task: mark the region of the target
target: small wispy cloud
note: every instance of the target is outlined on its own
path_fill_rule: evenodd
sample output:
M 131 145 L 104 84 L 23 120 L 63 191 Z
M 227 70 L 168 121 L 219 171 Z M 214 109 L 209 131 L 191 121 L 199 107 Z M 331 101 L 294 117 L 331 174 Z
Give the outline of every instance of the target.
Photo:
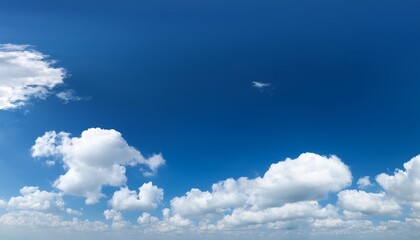
M 89 97 L 81 97 L 76 94 L 74 90 L 65 90 L 56 94 L 57 99 L 58 98 L 66 104 L 70 102 L 72 102 L 84 100 L 88 100 L 91 98 Z
M 266 83 L 257 81 L 253 81 L 252 84 L 253 87 L 260 89 L 271 87 L 272 84 L 270 83 Z
M 270 94 L 270 96 L 272 92 L 275 88 L 272 83 L 268 82 L 253 81 L 252 83 L 252 87 L 258 89 L 260 93 Z

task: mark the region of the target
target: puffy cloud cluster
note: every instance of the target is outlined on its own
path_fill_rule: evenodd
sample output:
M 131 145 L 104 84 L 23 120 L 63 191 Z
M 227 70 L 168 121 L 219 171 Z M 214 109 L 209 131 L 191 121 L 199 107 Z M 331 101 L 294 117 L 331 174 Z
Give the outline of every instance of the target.
M 174 236 L 173 233 L 192 234 L 227 234 L 241 238 L 252 232 L 252 238 L 257 236 L 274 239 L 280 231 L 299 234 L 304 233 L 315 239 L 340 235 L 355 236 L 355 232 L 362 239 L 370 239 L 381 234 L 391 239 L 401 233 L 417 231 L 420 226 L 420 215 L 418 211 L 418 174 L 418 156 L 404 164 L 404 170 L 397 170 L 393 175 L 381 174 L 376 177 L 377 185 L 383 188 L 378 192 L 369 192 L 365 190 L 343 189 L 351 185 L 352 177 L 349 168 L 336 156 L 325 157 L 312 153 L 305 153 L 294 159 L 288 159 L 272 164 L 263 176 L 251 179 L 244 177 L 236 179 L 231 178 L 213 184 L 209 192 L 193 188 L 184 195 L 173 198 L 170 202 L 170 208 L 163 208 L 161 217 L 146 212 L 156 209 L 163 201 L 163 190 L 149 182 L 144 184 L 136 191 L 124 186 L 115 192 L 108 203 L 112 208 L 103 212 L 105 219 L 110 220 L 111 229 L 119 233 L 132 233 L 134 237 L 140 232 L 147 234 L 168 234 L 158 236 Z M 0 217 L 0 225 L 48 227 L 67 229 L 74 227 L 85 228 L 89 227 L 104 230 L 109 229 L 108 225 L 102 222 L 83 221 L 76 218 L 68 222 L 60 217 L 44 211 L 58 207 L 69 214 L 78 215 L 82 213 L 70 208 L 64 209 L 58 200 L 62 200 L 60 193 L 50 193 L 40 190 L 36 187 L 26 187 L 21 190 L 22 196 L 12 197 L 8 204 L 8 209 L 31 209 L 32 211 L 9 212 Z M 75 141 L 66 133 L 58 133 L 51 132 L 38 139 L 33 149 L 33 156 L 61 157 L 63 162 L 81 158 L 85 160 L 82 164 L 104 167 L 94 151 L 93 159 L 86 157 L 91 155 L 77 148 L 69 152 L 63 147 L 70 142 L 77 146 L 80 141 L 91 141 L 83 135 Z M 145 211 L 137 219 L 137 225 L 123 218 L 123 211 L 137 211 Z M 108 165 L 116 164 L 121 167 L 139 164 L 137 158 L 115 162 L 108 159 Z M 36 204 L 35 195 L 45 197 L 39 199 L 54 199 L 43 201 L 35 207 L 28 207 L 23 199 L 29 199 Z M 359 189 L 373 186 L 368 177 L 361 177 L 358 182 Z M 326 200 L 330 194 L 337 193 L 337 204 L 322 204 L 321 200 Z M 10 203 L 12 199 L 19 199 L 23 207 L 11 208 Z M 119 151 L 125 152 L 132 147 L 124 142 Z M 372 215 L 376 221 L 395 217 L 399 219 L 371 222 Z M 98 140 L 113 142 L 113 134 L 106 140 Z M 277 231 L 272 237 L 266 234 L 271 231 Z M 417 234 L 404 234 L 410 237 Z M 76 166 L 68 167 L 68 171 Z M 104 147 L 100 144 L 94 146 Z
M 115 229 L 122 229 L 127 228 L 131 226 L 131 223 L 125 220 L 120 212 L 113 209 L 106 209 L 103 214 L 107 220 L 112 220 L 112 228 Z
M 53 67 L 54 61 L 48 59 L 48 56 L 38 51 L 32 49 L 27 45 L 4 44 L 0 44 L 0 110 L 13 109 L 24 105 L 32 98 L 45 98 L 51 89 L 62 83 L 65 76 L 65 69 Z
M 331 205 L 324 208 L 320 207 L 317 201 L 302 201 L 304 202 L 289 203 L 282 205 L 284 206 L 278 207 L 268 208 L 257 211 L 253 210 L 240 208 L 233 210 L 232 214 L 225 216 L 222 220 L 218 222 L 219 228 L 226 228 L 224 227 L 251 225 L 260 224 L 275 223 L 281 221 L 289 221 L 298 219 L 319 218 L 325 218 L 337 215 L 337 209 Z
M 387 194 L 394 197 L 400 201 L 404 203 L 410 204 L 414 207 L 420 209 L 420 154 L 407 162 L 403 164 L 405 171 L 397 169 L 394 175 L 389 175 L 384 173 L 380 174 L 376 177 L 376 180 L 381 187 L 385 190 Z
M 39 188 L 34 186 L 25 186 L 20 190 L 21 196 L 11 197 L 8 203 L 8 207 L 14 209 L 20 209 L 43 210 L 48 210 L 52 208 L 63 208 L 64 204 L 61 193 L 57 193 L 44 191 L 39 190 Z
M 369 215 L 387 214 L 396 215 L 400 213 L 401 209 L 400 205 L 392 199 L 387 198 L 384 193 L 368 193 L 364 191 L 352 190 L 345 190 L 338 193 L 338 201 L 339 205 L 343 207 L 343 209 L 352 213 L 359 213 Z M 355 214 L 352 216 L 356 216 Z
M 122 188 L 118 191 L 114 192 L 114 194 L 112 198 L 109 202 L 113 209 L 118 210 L 140 210 L 147 211 L 155 209 L 158 205 L 163 199 L 164 192 L 163 189 L 157 187 L 152 184 L 152 182 L 145 183 L 139 188 L 139 192 L 137 195 L 136 191 L 131 191 L 126 187 Z
M 151 175 L 155 174 L 158 168 L 166 163 L 161 154 L 154 155 L 150 158 L 146 158 L 136 149 L 128 144 L 121 135 L 120 133 L 114 130 L 109 130 L 98 128 L 92 128 L 83 131 L 80 137 L 70 137 L 70 134 L 64 132 L 56 133 L 55 131 L 47 132 L 42 136 L 37 138 L 32 148 L 32 157 L 47 157 L 60 158 L 67 172 L 62 175 L 54 182 L 54 186 L 66 194 L 78 196 L 85 196 L 87 204 L 97 203 L 99 199 L 104 196 L 101 191 L 102 186 L 121 186 L 125 184 L 127 180 L 125 174 L 126 166 L 135 166 L 139 164 L 148 168 L 147 175 Z
M 190 220 L 182 217 L 178 214 L 171 214 L 171 210 L 165 207 L 162 211 L 162 216 L 163 214 L 162 220 L 152 216 L 148 213 L 144 213 L 137 219 L 137 223 L 145 229 L 145 232 L 183 232 L 187 230 L 191 230 L 193 227 L 193 222 Z
M 305 153 L 294 159 L 287 159 L 271 165 L 269 169 L 263 176 L 254 179 L 240 178 L 238 180 L 230 179 L 225 180 L 213 185 L 211 192 L 193 189 L 181 197 L 176 197 L 170 201 L 174 213 L 178 213 L 182 216 L 195 216 L 210 213 L 221 213 L 238 208 L 256 210 L 263 210 L 272 207 L 280 207 L 287 203 L 292 203 L 304 201 L 314 201 L 326 198 L 329 192 L 336 192 L 350 185 L 352 180 L 351 174 L 347 166 L 339 159 L 336 156 L 326 157 L 311 153 Z

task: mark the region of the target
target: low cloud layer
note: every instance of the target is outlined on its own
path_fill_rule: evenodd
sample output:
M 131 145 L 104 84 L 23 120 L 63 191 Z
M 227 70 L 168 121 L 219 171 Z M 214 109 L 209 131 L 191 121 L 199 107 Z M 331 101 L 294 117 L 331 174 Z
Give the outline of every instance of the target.
M 323 156 L 312 153 L 304 153 L 294 159 L 289 158 L 272 164 L 263 176 L 251 179 L 244 177 L 236 179 L 230 178 L 213 184 L 210 191 L 206 191 L 194 188 L 184 194 L 165 201 L 164 190 L 150 182 L 142 184 L 137 191 L 131 190 L 125 185 L 125 171 L 119 171 L 126 166 L 142 165 L 153 169 L 156 163 L 150 163 L 135 149 L 127 144 L 120 134 L 114 130 L 88 129 L 79 137 L 71 138 L 68 133 L 48 132 L 37 140 L 32 149 L 33 157 L 55 157 L 66 166 L 67 172 L 55 181 L 54 186 L 62 192 L 48 192 L 32 186 L 22 188 L 19 196 L 12 197 L 8 200 L 0 201 L 0 205 L 8 212 L 0 216 L 0 226 L 13 226 L 20 227 L 31 226 L 43 229 L 55 229 L 94 232 L 125 233 L 129 236 L 159 236 L 165 239 L 171 239 L 174 233 L 197 238 L 204 236 L 221 236 L 225 238 L 242 239 L 247 236 L 259 236 L 265 239 L 275 239 L 280 236 L 293 238 L 304 235 L 309 239 L 316 239 L 334 236 L 357 236 L 362 239 L 368 239 L 380 236 L 384 239 L 392 239 L 402 234 L 409 239 L 415 236 L 420 226 L 419 200 L 417 183 L 420 176 L 418 156 L 404 164 L 404 170 L 396 170 L 393 175 L 382 173 L 376 177 L 376 183 L 371 183 L 368 176 L 362 177 L 356 182 L 360 189 L 352 189 L 352 175 L 348 166 L 335 156 Z M 86 196 L 86 203 L 90 204 L 92 200 L 100 201 L 102 196 L 101 190 L 102 186 L 120 186 L 107 201 L 110 208 L 103 211 L 103 221 L 82 220 L 83 213 L 63 205 L 65 194 Z M 78 189 L 64 178 L 70 171 L 75 171 L 72 181 L 94 181 L 90 188 Z M 65 219 L 52 211 L 73 216 L 73 220 Z M 133 221 L 132 214 L 138 213 L 137 221 Z M 108 177 L 100 176 L 105 171 Z M 68 184 L 69 189 L 59 184 Z M 367 187 L 376 191 L 368 192 Z M 87 149 L 99 149 L 92 152 Z M 161 207 L 161 214 L 156 212 Z

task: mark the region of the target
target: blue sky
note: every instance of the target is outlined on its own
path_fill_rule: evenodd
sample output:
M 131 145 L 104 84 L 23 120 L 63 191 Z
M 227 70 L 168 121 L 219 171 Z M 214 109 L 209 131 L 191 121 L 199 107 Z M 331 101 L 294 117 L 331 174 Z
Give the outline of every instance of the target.
M 0 1 L 0 152 L 0 233 L 12 239 L 26 239 L 28 235 L 50 240 L 57 236 L 95 239 L 143 236 L 152 239 L 198 238 L 209 239 L 223 238 L 256 239 L 300 238 L 329 239 L 336 237 L 368 239 L 398 236 L 411 240 L 420 230 L 420 177 L 419 136 L 420 106 L 417 98 L 420 87 L 420 4 L 416 1 L 332 1 L 328 0 L 306 1 L 189 1 L 107 1 L 6 1 Z M 18 231 L 23 226 L 28 230 L 24 232 Z

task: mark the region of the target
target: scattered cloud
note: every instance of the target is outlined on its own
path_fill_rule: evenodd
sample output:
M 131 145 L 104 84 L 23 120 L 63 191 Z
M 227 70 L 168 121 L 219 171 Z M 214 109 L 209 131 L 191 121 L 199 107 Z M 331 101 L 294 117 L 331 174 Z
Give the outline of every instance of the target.
M 373 185 L 370 180 L 369 176 L 364 176 L 366 177 L 359 178 L 357 182 L 358 186 L 360 189 L 364 189 L 368 187 Z
M 352 190 L 345 190 L 338 193 L 338 204 L 343 207 L 343 209 L 350 212 L 350 213 L 359 213 L 367 215 L 379 215 L 381 214 L 396 215 L 400 214 L 401 208 L 397 202 L 392 199 L 386 197 L 385 193 L 368 193 L 364 191 Z M 355 214 L 353 214 L 349 216 L 358 216 Z
M 262 210 L 247 210 L 240 208 L 233 210 L 232 214 L 226 216 L 221 220 L 217 223 L 219 230 L 227 227 L 252 225 L 261 224 L 275 223 L 281 221 L 289 221 L 299 219 L 321 218 L 321 219 L 338 215 L 337 214 L 337 209 L 331 205 L 329 205 L 322 209 L 316 201 L 302 201 L 304 202 L 288 203 L 280 207 L 267 208 Z
M 156 173 L 158 167 L 162 166 L 166 162 L 161 155 L 153 156 L 150 158 L 145 158 L 138 150 L 131 146 L 129 146 L 120 133 L 114 130 L 108 130 L 97 128 L 92 128 L 83 131 L 80 137 L 70 137 L 70 134 L 64 132 L 56 133 L 55 131 L 47 132 L 42 136 L 36 139 L 35 143 L 32 147 L 32 157 L 55 157 L 61 160 L 65 167 L 66 173 L 55 180 L 54 186 L 66 194 L 86 197 L 86 204 L 92 204 L 98 202 L 100 198 L 104 197 L 101 191 L 103 186 L 113 186 L 117 187 L 125 184 L 127 180 L 125 173 L 126 169 L 125 166 L 135 166 L 139 164 L 144 166 L 149 169 L 148 173 L 151 175 Z
M 122 188 L 118 191 L 114 192 L 114 194 L 112 198 L 109 202 L 113 209 L 118 210 L 137 210 L 148 211 L 153 210 L 157 208 L 158 204 L 162 202 L 164 193 L 163 189 L 157 187 L 152 184 L 152 182 L 148 182 L 143 184 L 139 189 L 139 193 L 137 195 L 136 191 L 131 191 L 126 187 Z
M 2 208 L 6 208 L 7 206 L 7 201 L 6 201 L 2 199 L 0 199 L 0 210 Z
M 100 231 L 104 231 L 108 229 L 108 225 L 100 221 L 96 221 L 82 220 L 75 218 L 69 221 L 63 220 L 63 218 L 57 215 L 51 213 L 47 213 L 38 211 L 20 211 L 18 212 L 11 212 L 0 216 L 0 225 L 14 226 L 27 227 L 36 227 L 37 229 L 48 228 L 56 228 L 79 232 L 80 231 L 91 231 L 95 232 Z
M 75 210 L 70 208 L 66 208 L 66 212 L 71 215 L 79 215 L 79 216 L 83 215 L 81 211 Z
M 127 228 L 131 226 L 131 223 L 125 220 L 120 212 L 113 209 L 106 209 L 103 214 L 107 220 L 112 220 L 112 228 L 115 229 L 122 229 Z
M 88 100 L 91 98 L 89 97 L 81 97 L 77 95 L 76 94 L 74 90 L 69 90 L 69 89 L 57 93 L 56 96 L 56 97 L 62 101 L 66 104 L 70 102 L 80 101 L 84 100 Z
M 235 239 L 257 235 L 265 239 L 275 239 L 281 234 L 304 234 L 313 240 L 329 236 L 356 236 L 367 239 L 380 234 L 391 240 L 403 232 L 415 232 L 420 226 L 420 215 L 416 193 L 402 197 L 399 191 L 403 191 L 408 194 L 408 190 L 394 190 L 398 184 L 407 184 L 408 189 L 416 188 L 418 156 L 404 164 L 404 171 L 398 169 L 393 175 L 381 174 L 377 176 L 378 186 L 385 186 L 381 192 L 375 193 L 352 189 L 343 189 L 351 185 L 352 177 L 349 168 L 336 156 L 323 156 L 312 153 L 304 153 L 294 159 L 288 158 L 273 164 L 262 176 L 251 179 L 244 177 L 236 179 L 231 178 L 213 184 L 210 191 L 204 191 L 194 188 L 181 196 L 175 197 L 170 201 L 170 208 L 162 208 L 162 216 L 154 216 L 148 212 L 141 212 L 135 224 L 123 217 L 123 211 L 153 211 L 163 202 L 163 189 L 156 187 L 152 182 L 144 183 L 137 191 L 131 190 L 119 181 L 121 188 L 115 192 L 108 202 L 112 209 L 105 210 L 103 214 L 109 224 L 99 221 L 81 220 L 77 217 L 67 221 L 63 217 L 47 212 L 58 208 L 69 215 L 82 216 L 81 211 L 65 208 L 61 193 L 41 191 L 36 187 L 25 187 L 21 189 L 21 196 L 11 198 L 8 203 L 4 201 L 0 203 L 8 212 L 0 217 L 0 227 L 5 226 L 48 228 L 73 231 L 112 231 L 129 234 L 136 237 L 140 233 L 146 236 L 172 236 L 177 233 L 192 236 L 223 236 Z M 141 164 L 148 159 L 141 160 L 126 149 L 132 149 L 115 130 L 94 129 L 93 132 L 83 132 L 81 137 L 73 138 L 67 133 L 60 134 L 49 132 L 35 144 L 32 152 L 34 156 L 59 157 L 66 167 L 67 174 L 72 168 L 86 165 L 100 169 L 115 165 L 120 167 Z M 115 156 L 124 156 L 117 162 L 95 152 L 83 151 L 83 146 L 92 149 L 104 149 L 104 145 L 113 149 L 119 149 Z M 359 187 L 372 184 L 367 176 L 358 179 Z M 328 196 L 337 193 L 337 201 L 335 205 Z M 91 180 L 96 182 L 97 173 L 90 173 Z M 379 221 L 385 216 L 398 218 L 385 221 Z M 91 144 L 90 134 L 100 141 Z M 103 186 L 112 184 L 100 182 L 96 185 L 99 189 Z M 102 194 L 100 190 L 93 194 Z M 112 174 L 108 174 L 109 178 L 113 178 Z M 330 203 L 321 203 L 326 200 Z
M 253 81 L 252 84 L 253 87 L 260 89 L 271 87 L 273 85 L 270 83 L 266 83 L 257 81 Z
M 403 165 L 405 170 L 401 170 L 397 169 L 393 175 L 389 175 L 384 173 L 379 174 L 376 178 L 376 180 L 380 186 L 384 189 L 387 194 L 395 198 L 404 203 L 409 204 L 414 207 L 419 206 L 419 210 L 420 208 L 420 154 L 407 162 Z
M 46 160 L 45 163 L 47 166 L 51 166 L 50 167 L 55 165 L 57 163 L 54 161 L 50 160 Z
M 35 98 L 42 99 L 46 98 L 52 88 L 63 83 L 63 80 L 66 74 L 65 70 L 62 68 L 53 67 L 55 62 L 46 55 L 33 49 L 27 45 L 4 44 L 0 44 L 0 110 L 14 109 L 25 105 L 30 99 Z
M 39 190 L 39 187 L 31 186 L 26 186 L 20 189 L 21 196 L 11 197 L 8 203 L 8 207 L 14 209 L 19 209 L 28 210 L 26 209 L 35 210 L 48 210 L 52 208 L 63 208 L 64 204 L 61 193 L 57 193 L 44 191 Z
M 305 153 L 294 159 L 287 159 L 271 165 L 267 172 L 263 176 L 254 179 L 240 178 L 238 180 L 230 179 L 213 184 L 211 192 L 192 189 L 183 196 L 172 199 L 171 204 L 174 213 L 178 213 L 182 216 L 195 216 L 212 213 L 222 213 L 232 209 L 239 208 L 258 210 L 263 210 L 270 207 L 280 207 L 287 203 L 292 203 L 302 201 L 320 200 L 326 198 L 329 192 L 337 192 L 351 184 L 352 177 L 348 167 L 336 156 L 326 157 L 311 153 Z

